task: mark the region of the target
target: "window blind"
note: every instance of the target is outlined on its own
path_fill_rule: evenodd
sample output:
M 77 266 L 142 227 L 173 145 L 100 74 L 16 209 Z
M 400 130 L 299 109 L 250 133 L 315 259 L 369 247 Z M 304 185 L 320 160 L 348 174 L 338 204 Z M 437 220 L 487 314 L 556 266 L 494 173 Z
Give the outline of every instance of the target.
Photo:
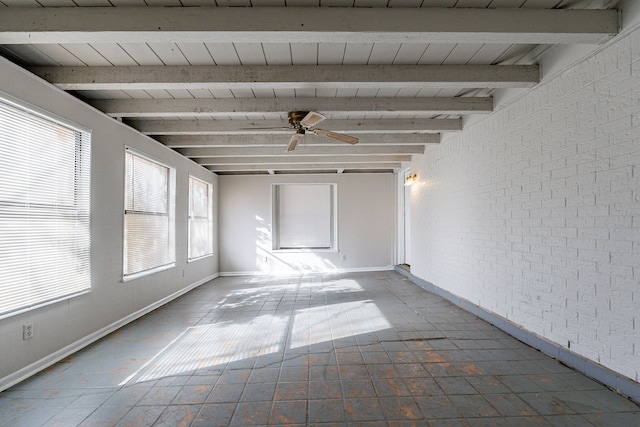
M 74 129 L 40 113 L 0 99 L 0 316 L 9 315 L 87 291 L 91 285 L 90 254 L 90 134 Z
M 189 260 L 196 259 L 213 253 L 213 244 L 212 187 L 210 184 L 191 176 L 189 178 L 189 251 L 188 256 Z
M 173 195 L 171 189 L 173 176 L 172 169 L 127 150 L 126 154 L 124 248 L 124 272 L 125 276 L 173 264 L 175 260 L 174 239 L 174 220 L 172 199 Z
M 332 198 L 332 184 L 284 184 L 277 187 L 278 207 L 278 239 L 279 249 L 311 248 L 316 249 L 328 249 L 332 247 L 332 213 L 333 209 Z

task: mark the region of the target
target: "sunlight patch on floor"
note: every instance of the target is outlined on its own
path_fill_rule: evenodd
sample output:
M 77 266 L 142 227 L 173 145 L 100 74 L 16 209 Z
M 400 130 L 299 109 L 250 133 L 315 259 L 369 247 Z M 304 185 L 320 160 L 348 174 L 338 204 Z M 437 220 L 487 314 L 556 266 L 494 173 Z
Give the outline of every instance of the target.
M 123 383 L 135 378 L 137 382 L 142 382 L 216 366 L 256 356 L 280 351 L 285 338 L 287 323 L 287 318 L 266 315 L 255 318 L 249 322 L 228 322 L 217 324 L 210 324 L 191 327 L 177 339 L 159 353 L 143 368 Z
M 372 301 L 356 301 L 345 303 L 335 304 L 311 308 L 297 311 L 294 317 L 289 347 L 296 348 L 382 330 L 393 327 Z

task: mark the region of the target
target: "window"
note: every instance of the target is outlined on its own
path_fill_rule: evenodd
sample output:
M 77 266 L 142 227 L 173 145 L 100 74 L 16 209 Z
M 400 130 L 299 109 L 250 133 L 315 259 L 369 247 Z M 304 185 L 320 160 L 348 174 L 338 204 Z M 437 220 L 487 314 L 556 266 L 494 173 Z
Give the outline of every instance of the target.
M 274 249 L 336 249 L 335 202 L 336 184 L 276 184 L 273 191 L 274 199 Z
M 189 176 L 189 244 L 188 259 L 193 260 L 213 253 L 213 226 L 212 209 L 213 205 L 212 200 L 212 185 L 191 176 Z
M 126 167 L 124 231 L 124 276 L 129 278 L 136 277 L 141 273 L 147 274 L 162 269 L 172 267 L 175 263 L 174 237 L 175 233 L 174 218 L 174 204 L 175 172 L 173 168 L 168 167 L 127 149 L 126 156 Z
M 1 98 L 0 106 L 0 316 L 4 317 L 89 291 L 91 286 L 90 253 L 90 136 L 88 132 L 77 129 L 52 116 L 48 116 L 7 98 Z

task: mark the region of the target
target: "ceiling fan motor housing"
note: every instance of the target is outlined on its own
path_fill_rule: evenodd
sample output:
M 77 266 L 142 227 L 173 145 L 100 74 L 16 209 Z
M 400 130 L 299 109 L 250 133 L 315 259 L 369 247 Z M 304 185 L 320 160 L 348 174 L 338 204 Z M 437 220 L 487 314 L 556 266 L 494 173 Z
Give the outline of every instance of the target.
M 300 123 L 303 118 L 308 114 L 308 111 L 292 111 L 288 113 L 288 117 L 289 123 L 297 129 L 302 127 Z

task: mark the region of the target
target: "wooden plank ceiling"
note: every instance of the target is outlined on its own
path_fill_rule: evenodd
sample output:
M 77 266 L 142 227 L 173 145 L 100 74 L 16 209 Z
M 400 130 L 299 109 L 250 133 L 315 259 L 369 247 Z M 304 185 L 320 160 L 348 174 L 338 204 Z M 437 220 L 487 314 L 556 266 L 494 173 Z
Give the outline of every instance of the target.
M 599 44 L 618 32 L 619 20 L 614 1 L 608 0 L 0 0 L 0 54 L 218 174 L 397 171 L 415 156 L 421 156 L 428 144 L 438 144 L 443 133 L 461 131 L 467 116 L 492 112 L 494 91 L 509 88 L 529 88 L 539 83 L 540 70 L 536 62 L 549 46 L 559 43 Z M 359 137 L 356 146 L 307 132 L 295 151 L 285 152 L 292 133 L 287 120 L 288 111 L 318 111 L 328 118 L 316 127 Z

